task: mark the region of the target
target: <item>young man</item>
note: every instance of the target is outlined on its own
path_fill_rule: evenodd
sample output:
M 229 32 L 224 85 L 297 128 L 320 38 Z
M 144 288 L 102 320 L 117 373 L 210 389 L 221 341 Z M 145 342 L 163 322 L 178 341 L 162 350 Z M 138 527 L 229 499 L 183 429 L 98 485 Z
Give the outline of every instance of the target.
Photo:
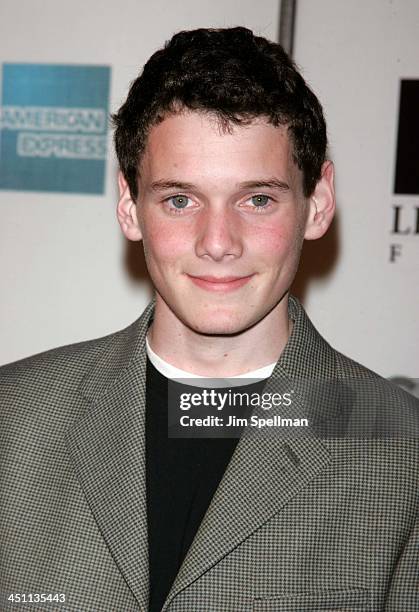
M 2 369 L 2 542 L 1 591 L 6 594 L 64 594 L 66 610 L 213 612 L 331 610 L 372 610 L 411 611 L 419 609 L 418 560 L 418 412 L 415 400 L 331 348 L 313 327 L 299 302 L 289 295 L 304 239 L 319 239 L 328 229 L 335 210 L 332 163 L 326 160 L 326 129 L 320 104 L 281 47 L 240 28 L 181 32 L 150 58 L 116 117 L 116 149 L 120 164 L 118 218 L 126 238 L 143 243 L 148 269 L 155 288 L 155 300 L 131 327 L 101 339 L 57 349 Z M 250 434 L 245 424 L 240 437 L 168 437 L 169 380 L 189 378 L 225 378 L 242 391 L 256 388 L 249 380 L 259 379 L 268 396 L 294 394 L 279 412 L 309 425 L 301 435 L 277 430 L 269 435 Z M 47 609 L 47 604 L 35 603 L 35 610 Z

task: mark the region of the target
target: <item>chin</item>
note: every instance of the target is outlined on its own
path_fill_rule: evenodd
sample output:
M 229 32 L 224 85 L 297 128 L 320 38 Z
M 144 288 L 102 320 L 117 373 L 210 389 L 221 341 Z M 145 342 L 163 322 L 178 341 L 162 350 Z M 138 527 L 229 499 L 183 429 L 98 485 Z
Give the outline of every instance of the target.
M 202 335 L 211 336 L 232 336 L 243 332 L 247 328 L 242 328 L 238 326 L 227 325 L 209 325 L 201 324 L 196 326 L 191 326 L 191 329 L 197 333 Z
M 253 325 L 253 321 L 247 321 L 242 315 L 236 314 L 236 317 L 230 313 L 223 316 L 218 312 L 213 314 L 207 312 L 191 317 L 185 317 L 184 321 L 187 326 L 194 331 L 200 334 L 207 335 L 233 335 L 241 333 Z

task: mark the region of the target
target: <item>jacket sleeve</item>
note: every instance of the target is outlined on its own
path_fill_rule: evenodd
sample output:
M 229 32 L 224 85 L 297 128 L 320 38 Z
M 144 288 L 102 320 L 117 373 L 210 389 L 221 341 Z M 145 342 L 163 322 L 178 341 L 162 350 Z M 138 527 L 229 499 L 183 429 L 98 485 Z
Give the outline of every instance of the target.
M 385 612 L 419 612 L 419 518 L 416 516 L 416 521 L 408 539 L 400 556 L 392 578 L 387 596 L 385 608 Z

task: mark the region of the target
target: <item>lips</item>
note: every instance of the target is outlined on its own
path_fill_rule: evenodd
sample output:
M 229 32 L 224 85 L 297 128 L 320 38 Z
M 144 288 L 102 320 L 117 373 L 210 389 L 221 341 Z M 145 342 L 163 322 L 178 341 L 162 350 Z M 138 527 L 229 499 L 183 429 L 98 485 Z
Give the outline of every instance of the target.
M 237 276 L 229 276 L 219 277 L 207 275 L 205 276 L 196 276 L 188 275 L 194 284 L 204 289 L 212 291 L 229 291 L 237 289 L 244 285 L 252 278 L 253 274 L 241 277 Z

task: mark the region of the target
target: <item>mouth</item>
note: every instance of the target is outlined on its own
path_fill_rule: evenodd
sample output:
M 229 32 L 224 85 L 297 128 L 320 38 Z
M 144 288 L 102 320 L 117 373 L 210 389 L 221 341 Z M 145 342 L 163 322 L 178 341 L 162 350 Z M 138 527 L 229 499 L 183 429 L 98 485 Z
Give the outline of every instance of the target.
M 188 276 L 194 284 L 203 289 L 210 291 L 222 292 L 233 291 L 245 285 L 255 274 L 240 277 L 236 276 L 214 277 L 216 276 L 193 276 L 188 274 Z

